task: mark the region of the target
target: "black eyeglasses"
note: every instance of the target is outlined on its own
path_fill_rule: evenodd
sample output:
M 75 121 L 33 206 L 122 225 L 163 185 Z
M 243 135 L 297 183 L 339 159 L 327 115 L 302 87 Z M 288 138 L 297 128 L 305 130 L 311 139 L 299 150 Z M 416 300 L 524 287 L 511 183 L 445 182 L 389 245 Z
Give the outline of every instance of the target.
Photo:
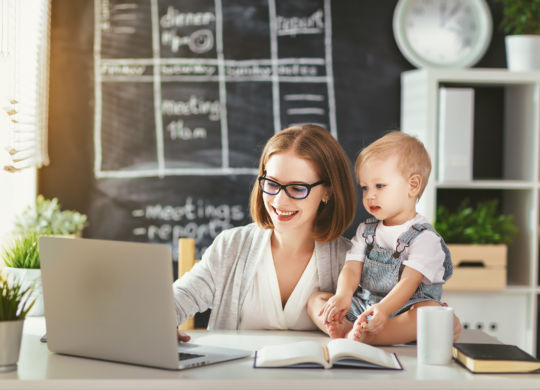
M 272 195 L 276 195 L 283 189 L 288 196 L 293 199 L 305 199 L 309 194 L 312 188 L 318 185 L 326 183 L 322 180 L 312 184 L 307 184 L 295 183 L 283 185 L 271 179 L 267 178 L 261 175 L 258 179 L 259 185 L 262 191 L 267 194 Z

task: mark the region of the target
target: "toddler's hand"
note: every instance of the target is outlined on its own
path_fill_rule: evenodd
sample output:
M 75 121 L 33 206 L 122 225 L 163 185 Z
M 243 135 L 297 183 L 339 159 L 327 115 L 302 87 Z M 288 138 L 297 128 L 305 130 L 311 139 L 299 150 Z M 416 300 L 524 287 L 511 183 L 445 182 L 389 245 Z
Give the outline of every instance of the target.
M 383 329 L 385 325 L 389 318 L 389 314 L 385 312 L 383 308 L 379 304 L 375 304 L 370 307 L 365 311 L 357 318 L 357 322 L 361 324 L 362 328 L 369 332 L 376 333 Z

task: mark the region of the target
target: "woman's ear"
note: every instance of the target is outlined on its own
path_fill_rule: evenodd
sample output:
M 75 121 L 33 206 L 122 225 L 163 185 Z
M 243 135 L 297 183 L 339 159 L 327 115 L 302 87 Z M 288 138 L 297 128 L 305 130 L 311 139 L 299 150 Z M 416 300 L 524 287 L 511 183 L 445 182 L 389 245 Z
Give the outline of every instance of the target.
M 329 201 L 332 195 L 332 191 L 328 188 L 325 188 L 325 190 L 322 199 L 322 201 L 325 205 Z
M 416 174 L 414 174 L 410 176 L 409 181 L 409 196 L 413 198 L 417 198 L 421 188 L 422 183 L 422 179 L 420 175 Z

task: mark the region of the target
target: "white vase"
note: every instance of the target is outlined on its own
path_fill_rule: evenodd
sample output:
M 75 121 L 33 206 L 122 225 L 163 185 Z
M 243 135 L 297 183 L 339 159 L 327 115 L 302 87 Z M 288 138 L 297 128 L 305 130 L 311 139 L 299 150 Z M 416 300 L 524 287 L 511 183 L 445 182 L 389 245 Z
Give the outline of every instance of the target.
M 17 364 L 19 357 L 22 335 L 24 320 L 18 320 L 14 321 L 0 321 L 0 373 L 5 372 L 17 370 Z
M 510 71 L 536 71 L 540 70 L 540 35 L 509 35 L 505 37 L 505 41 L 507 60 L 507 66 Z
M 44 316 L 44 308 L 42 288 L 41 277 L 41 269 L 32 269 L 18 268 L 6 267 L 8 274 L 11 277 L 15 278 L 21 282 L 23 290 L 24 289 L 31 285 L 33 286 L 33 290 L 32 297 L 36 299 L 36 301 L 32 308 L 27 315 L 30 316 Z

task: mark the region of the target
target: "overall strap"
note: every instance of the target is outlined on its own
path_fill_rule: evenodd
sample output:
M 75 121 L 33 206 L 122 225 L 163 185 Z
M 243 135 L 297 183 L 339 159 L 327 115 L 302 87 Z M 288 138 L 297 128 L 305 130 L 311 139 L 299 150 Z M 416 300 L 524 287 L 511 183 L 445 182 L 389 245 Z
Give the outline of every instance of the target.
M 425 230 L 429 230 L 434 231 L 434 228 L 428 223 L 424 223 L 422 224 L 414 224 L 406 231 L 399 236 L 397 245 L 396 250 L 393 255 L 394 258 L 398 258 L 405 249 L 405 248 L 409 246 L 412 241 L 421 233 Z
M 379 222 L 380 221 L 373 217 L 369 217 L 364 223 L 365 225 L 365 229 L 362 235 L 364 237 L 366 244 L 367 248 L 366 249 L 366 253 L 369 253 L 373 247 L 376 232 L 376 228 Z

